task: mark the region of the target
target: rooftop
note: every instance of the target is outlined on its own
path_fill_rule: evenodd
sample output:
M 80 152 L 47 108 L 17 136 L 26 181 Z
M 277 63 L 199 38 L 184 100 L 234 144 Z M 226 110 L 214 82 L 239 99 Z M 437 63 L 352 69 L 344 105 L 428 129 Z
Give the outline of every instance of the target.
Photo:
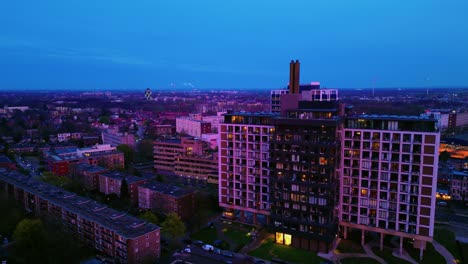
M 84 163 L 80 164 L 77 167 L 79 170 L 94 173 L 105 171 L 109 170 L 108 169 L 98 166 L 88 164 Z
M 189 194 L 194 192 L 192 190 L 184 189 L 181 188 L 174 185 L 161 183 L 159 182 L 152 182 L 139 186 L 139 188 L 145 188 L 149 189 L 168 195 L 176 197 L 182 197 Z
M 354 115 L 348 116 L 345 118 L 352 119 L 364 119 L 385 120 L 395 120 L 416 121 L 436 121 L 436 119 L 428 117 L 429 116 L 420 116 L 400 115 L 380 115 L 372 114 L 370 115 L 366 114 L 362 114 L 360 115 Z
M 144 180 L 143 178 L 128 174 L 117 171 L 108 171 L 110 172 L 106 172 L 99 174 L 102 176 L 119 180 L 123 180 L 125 177 L 126 182 L 129 184 Z
M 60 188 L 45 183 L 16 172 L 0 170 L 0 180 L 12 184 L 49 202 L 59 206 L 88 220 L 95 222 L 125 238 L 136 238 L 160 228 L 153 224 L 145 222 L 144 220 L 134 217 L 122 212 L 109 208 L 105 205 L 89 199 L 64 190 Z

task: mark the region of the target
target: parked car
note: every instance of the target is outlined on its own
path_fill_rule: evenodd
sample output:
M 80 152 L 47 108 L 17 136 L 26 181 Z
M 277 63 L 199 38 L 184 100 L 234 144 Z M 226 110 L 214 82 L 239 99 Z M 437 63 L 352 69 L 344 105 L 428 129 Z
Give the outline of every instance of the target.
M 193 244 L 200 246 L 201 246 L 205 243 L 204 242 L 200 240 L 195 240 L 197 241 L 193 241 Z
M 191 248 L 187 247 L 184 249 L 184 252 L 189 253 L 191 253 Z
M 438 200 L 437 205 L 447 207 L 448 206 L 447 202 L 443 201 L 439 201 Z
M 202 250 L 203 249 L 207 251 L 214 251 L 214 247 L 212 245 L 206 244 L 202 246 Z

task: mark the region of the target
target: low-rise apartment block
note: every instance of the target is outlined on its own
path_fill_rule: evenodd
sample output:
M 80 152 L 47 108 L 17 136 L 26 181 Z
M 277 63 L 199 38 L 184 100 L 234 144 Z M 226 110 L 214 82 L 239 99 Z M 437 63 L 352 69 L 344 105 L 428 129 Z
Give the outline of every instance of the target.
M 112 194 L 116 194 L 117 196 L 121 196 L 122 183 L 124 179 L 128 186 L 128 193 L 132 204 L 138 204 L 138 186 L 146 183 L 146 179 L 127 174 L 117 171 L 111 171 L 107 172 L 103 172 L 99 174 L 99 191 L 107 195 Z
M 184 220 L 189 220 L 195 212 L 195 194 L 192 190 L 183 189 L 173 185 L 156 182 L 153 182 L 138 186 L 139 204 L 140 208 L 156 211 L 161 211 L 165 213 L 175 213 Z
M 144 263 L 157 261 L 160 255 L 160 228 L 154 224 L 148 223 L 143 220 L 109 208 L 105 205 L 45 183 L 30 177 L 14 172 L 4 170 L 0 172 L 0 191 L 5 192 L 15 199 L 27 210 L 38 216 L 55 218 L 63 224 L 63 228 L 77 235 L 78 239 L 85 244 L 95 249 L 101 253 L 113 259 L 118 263 Z

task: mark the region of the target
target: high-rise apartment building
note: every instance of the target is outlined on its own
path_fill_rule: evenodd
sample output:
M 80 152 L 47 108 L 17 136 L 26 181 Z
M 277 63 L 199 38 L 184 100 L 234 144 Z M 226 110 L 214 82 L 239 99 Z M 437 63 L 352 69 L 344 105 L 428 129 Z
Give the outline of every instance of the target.
M 400 237 L 400 251 L 405 238 L 414 239 L 414 247 L 421 249 L 421 257 L 427 241 L 432 242 L 434 227 L 439 142 L 440 135 L 437 129 L 437 120 L 425 117 L 405 116 L 361 115 L 345 117 L 341 155 L 342 179 L 340 187 L 340 223 L 345 239 L 350 228 L 362 230 L 362 243 L 364 243 L 364 233 L 369 231 L 381 234 L 380 246 L 382 246 L 384 235 L 391 235 Z
M 325 252 L 329 250 L 337 232 L 338 217 L 336 208 L 338 196 L 340 141 L 340 117 L 342 113 L 338 100 L 336 90 L 319 90 L 306 101 L 299 101 L 297 107 L 293 109 L 287 109 L 286 116 L 273 119 L 274 131 L 270 146 L 270 187 L 271 217 L 270 228 L 275 234 L 276 242 L 309 250 Z
M 264 222 L 268 222 L 268 216 L 270 212 L 269 195 L 269 144 L 270 138 L 273 132 L 273 127 L 271 124 L 272 114 L 264 113 L 243 113 L 228 113 L 224 115 L 224 123 L 220 124 L 219 135 L 220 135 L 219 154 L 219 205 L 225 209 L 223 215 L 226 217 L 234 217 L 234 211 L 239 209 L 241 221 L 257 223 L 259 214 L 265 216 Z

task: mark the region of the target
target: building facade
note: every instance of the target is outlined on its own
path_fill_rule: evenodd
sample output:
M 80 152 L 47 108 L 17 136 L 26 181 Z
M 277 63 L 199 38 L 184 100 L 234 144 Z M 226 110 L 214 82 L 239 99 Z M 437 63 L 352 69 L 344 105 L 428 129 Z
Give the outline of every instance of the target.
M 199 120 L 186 117 L 182 117 L 180 118 L 176 118 L 176 132 L 179 133 L 189 135 L 195 137 L 200 137 L 203 135 L 201 134 L 211 133 L 211 124 L 212 123 Z
M 99 191 L 107 195 L 111 194 L 115 194 L 120 197 L 122 195 L 121 192 L 122 184 L 124 179 L 128 186 L 128 193 L 130 200 L 134 205 L 138 205 L 138 186 L 146 183 L 147 181 L 146 179 L 127 174 L 117 171 L 109 171 L 107 172 L 103 172 L 99 173 Z
M 436 126 L 437 120 L 425 117 L 407 116 L 392 116 L 362 115 L 346 118 L 344 125 L 342 156 L 341 165 L 343 174 L 340 189 L 340 223 L 345 239 L 349 229 L 361 229 L 364 238 L 364 233 L 369 231 L 381 233 L 381 248 L 384 235 L 400 236 L 400 250 L 404 238 L 415 239 L 414 246 L 421 249 L 421 256 L 427 242 L 431 242 L 434 232 L 435 210 L 435 198 L 437 182 L 438 156 L 440 136 Z
M 220 140 L 219 151 L 219 204 L 224 210 L 223 216 L 228 217 L 235 217 L 234 212 L 240 210 L 240 220 L 256 224 L 258 215 L 264 216 L 264 222 L 269 222 L 268 217 L 270 213 L 269 188 L 269 180 L 270 176 L 269 172 L 270 162 L 269 142 L 273 132 L 273 127 L 271 124 L 272 114 L 264 113 L 229 113 L 224 115 L 225 117 L 224 123 L 220 124 L 219 136 Z
M 337 233 L 338 219 L 337 211 L 338 201 L 340 146 L 341 117 L 343 114 L 337 96 L 336 90 L 321 90 L 317 94 L 325 93 L 328 97 L 318 96 L 311 97 L 306 101 L 298 101 L 295 108 L 281 109 L 287 115 L 273 119 L 274 133 L 270 145 L 271 156 L 270 161 L 271 174 L 270 181 L 271 219 L 270 228 L 275 234 L 276 242 L 308 250 L 325 252 L 329 251 Z M 285 105 L 293 106 L 294 103 Z
M 450 194 L 452 200 L 460 201 L 464 202 L 464 203 L 468 201 L 468 173 L 463 172 L 453 171 L 452 174 L 450 185 L 451 190 Z
M 80 197 L 75 194 L 18 173 L 2 170 L 0 174 L 0 191 L 5 192 L 16 200 L 28 211 L 42 217 L 51 217 L 62 223 L 64 229 L 77 235 L 78 239 L 86 245 L 111 258 L 118 263 L 139 263 L 157 260 L 160 256 L 160 230 L 158 226 L 146 222 L 140 219 L 115 210 L 84 197 Z
M 157 182 L 153 182 L 138 186 L 139 204 L 139 208 L 148 209 L 154 211 L 161 211 L 164 213 L 174 213 L 184 220 L 190 220 L 195 212 L 195 193 L 189 190 L 180 188 L 176 186 Z

